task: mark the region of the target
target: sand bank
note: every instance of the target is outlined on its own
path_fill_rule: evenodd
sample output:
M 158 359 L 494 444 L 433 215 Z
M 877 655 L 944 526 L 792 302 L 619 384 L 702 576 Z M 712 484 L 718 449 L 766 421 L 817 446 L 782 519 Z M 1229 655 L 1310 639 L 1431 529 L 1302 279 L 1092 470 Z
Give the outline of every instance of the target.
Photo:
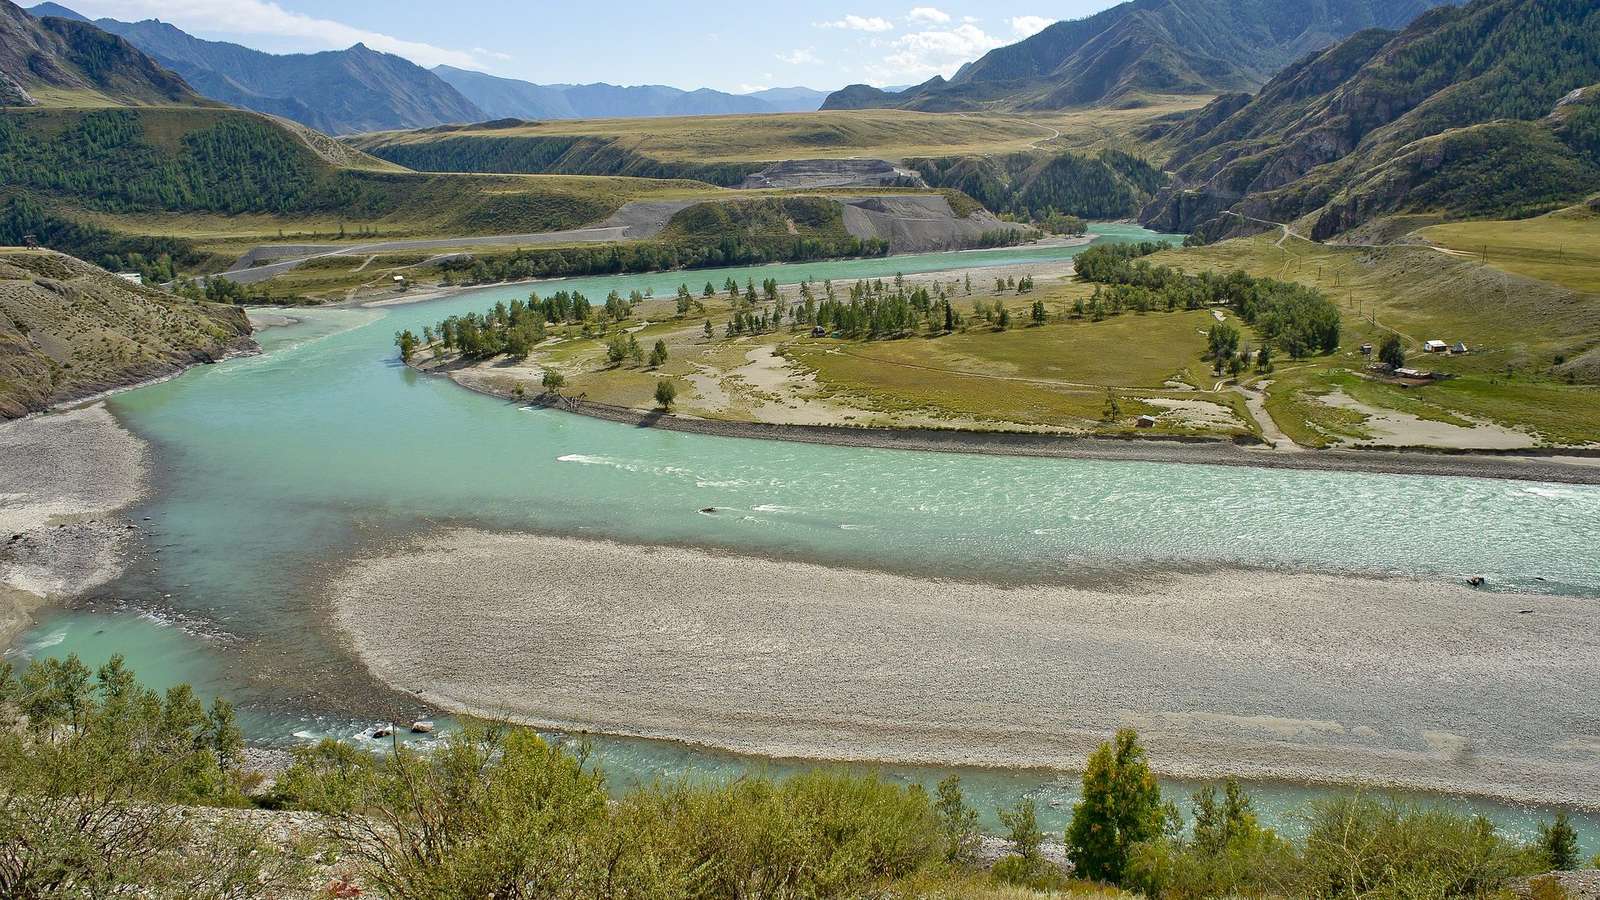
M 121 573 L 124 547 L 132 531 L 117 511 L 141 498 L 145 489 L 148 449 L 144 442 L 121 427 L 101 403 L 87 407 L 0 424 L 0 530 L 0 648 L 10 643 L 31 621 L 30 612 L 47 601 L 77 596 L 108 582 Z
M 1176 777 L 1223 775 L 1372 784 L 1600 807 L 1600 739 L 1591 710 L 1600 690 L 1600 634 L 1593 630 L 1594 600 L 1484 592 L 1453 584 L 1229 570 L 1206 574 L 1155 574 L 1122 584 L 1004 588 L 677 549 L 456 529 L 357 562 L 330 586 L 335 618 L 377 678 L 434 704 L 556 727 L 662 738 L 780 757 L 1074 769 L 1114 728 L 1130 723 L 1146 733 L 1158 768 Z

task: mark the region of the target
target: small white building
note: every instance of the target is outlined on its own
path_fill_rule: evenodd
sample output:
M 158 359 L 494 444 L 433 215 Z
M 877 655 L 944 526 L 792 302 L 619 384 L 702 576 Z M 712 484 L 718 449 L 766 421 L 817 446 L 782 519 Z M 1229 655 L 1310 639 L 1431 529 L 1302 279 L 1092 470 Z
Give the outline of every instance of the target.
M 142 274 L 137 272 L 120 272 L 115 274 L 120 278 L 128 282 L 138 285 L 144 285 Z
M 1443 340 L 1426 340 L 1423 346 L 1424 351 L 1428 353 L 1441 353 L 1448 351 L 1448 346 Z
M 1136 427 L 1141 428 L 1154 428 L 1157 423 L 1155 416 L 1146 414 L 1138 417 L 1136 421 Z

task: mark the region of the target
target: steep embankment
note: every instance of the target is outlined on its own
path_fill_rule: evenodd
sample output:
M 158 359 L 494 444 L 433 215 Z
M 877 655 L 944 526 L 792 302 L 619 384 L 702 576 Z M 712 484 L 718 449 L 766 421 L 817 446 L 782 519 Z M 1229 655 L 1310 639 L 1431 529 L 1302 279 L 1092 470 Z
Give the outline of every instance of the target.
M 0 252 L 0 419 L 13 418 L 60 403 L 178 372 L 189 365 L 217 360 L 228 353 L 252 347 L 251 328 L 242 311 L 234 307 L 184 301 L 165 293 L 132 283 L 72 257 L 47 251 Z
M 1580 200 L 1600 188 L 1600 91 L 1583 89 L 1600 81 L 1600 7 L 1589 0 L 1479 0 L 1465 7 L 1435 10 L 1399 34 L 1364 32 L 1283 72 L 1251 100 L 1224 96 L 1161 138 L 1173 151 L 1174 181 L 1140 216 L 1153 229 L 1196 232 L 1208 240 L 1261 229 L 1259 220 L 1296 223 L 1296 231 L 1316 239 L 1333 237 L 1391 213 L 1510 217 L 1542 212 Z

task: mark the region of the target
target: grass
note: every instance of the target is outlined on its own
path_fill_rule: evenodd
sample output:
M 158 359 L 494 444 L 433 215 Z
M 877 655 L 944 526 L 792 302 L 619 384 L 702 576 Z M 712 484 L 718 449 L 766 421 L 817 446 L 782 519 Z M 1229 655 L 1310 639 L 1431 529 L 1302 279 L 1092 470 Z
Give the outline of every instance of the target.
M 1032 149 L 1043 143 L 1051 149 L 1088 149 L 1138 146 L 1135 129 L 1157 117 L 1205 102 L 1203 97 L 1162 98 L 1140 108 L 1119 110 L 1093 109 L 1043 114 L 1036 118 L 995 114 L 962 115 L 892 110 L 821 111 L 810 113 L 635 119 L 608 119 L 541 122 L 506 128 L 471 126 L 382 133 L 351 139 L 352 145 L 364 148 L 422 143 L 464 137 L 492 140 L 538 138 L 596 138 L 611 141 L 630 151 L 665 162 L 760 162 L 773 160 L 867 156 L 897 160 L 914 157 L 1004 153 Z M 1061 130 L 1061 137 L 1052 138 L 1052 130 Z
M 1421 236 L 1438 246 L 1470 255 L 1495 268 L 1588 293 L 1600 294 L 1600 212 L 1585 205 L 1529 219 L 1514 221 L 1478 221 L 1443 224 L 1422 229 Z
M 785 347 L 785 354 L 814 371 L 821 386 L 881 410 L 1034 425 L 1125 431 L 1135 416 L 1165 411 L 1143 400 L 1157 398 L 1214 403 L 1235 413 L 1242 422 L 1250 422 L 1237 395 L 1170 389 L 1169 381 L 1211 386 L 1219 380 L 1200 359 L 1206 345 L 1204 331 L 1214 320 L 1208 311 L 1143 315 L 1126 314 L 1099 322 L 1075 321 L 997 331 L 982 326 L 949 336 L 870 342 L 796 340 Z M 1157 431 L 1188 433 L 1202 430 L 1174 416 L 1159 417 Z M 1102 423 L 1109 390 L 1116 392 L 1122 413 L 1116 425 Z
M 1563 384 L 1551 375 L 1555 362 L 1593 346 L 1600 329 L 1600 295 L 1575 293 L 1573 287 L 1587 275 L 1578 262 L 1545 259 L 1543 273 L 1554 280 L 1510 283 L 1499 270 L 1427 247 L 1352 248 L 1323 245 L 1269 234 L 1158 254 L 1153 261 L 1191 271 L 1238 269 L 1320 287 L 1336 299 L 1345 315 L 1345 352 L 1298 363 L 1281 360 L 1266 405 L 1277 424 L 1295 441 L 1324 447 L 1343 438 L 1366 438 L 1360 413 L 1329 406 L 1316 399 L 1338 388 L 1363 403 L 1465 427 L 1474 419 L 1528 429 L 1546 444 L 1582 444 L 1600 441 L 1600 386 Z M 1458 377 L 1418 388 L 1404 388 L 1358 376 L 1367 361 L 1353 350 L 1364 341 L 1376 343 L 1389 333 L 1399 333 L 1407 342 L 1412 363 Z M 1512 239 L 1528 245 L 1566 238 L 1576 247 L 1594 224 L 1590 217 L 1568 213 L 1522 223 L 1465 223 L 1476 229 L 1513 225 Z M 1473 351 L 1465 356 L 1422 356 L 1419 343 L 1433 338 L 1466 342 Z M 1435 228 L 1423 232 L 1434 239 Z

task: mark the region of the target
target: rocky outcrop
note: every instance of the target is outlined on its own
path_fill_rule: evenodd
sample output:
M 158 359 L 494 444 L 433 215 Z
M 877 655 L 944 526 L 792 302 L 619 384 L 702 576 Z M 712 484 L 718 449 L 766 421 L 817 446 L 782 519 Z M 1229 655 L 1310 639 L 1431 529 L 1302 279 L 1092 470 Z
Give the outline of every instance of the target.
M 179 372 L 191 365 L 214 361 L 254 347 L 249 321 L 239 307 L 191 302 L 128 281 L 69 256 L 42 250 L 0 254 L 0 419 L 15 418 L 59 404 Z

